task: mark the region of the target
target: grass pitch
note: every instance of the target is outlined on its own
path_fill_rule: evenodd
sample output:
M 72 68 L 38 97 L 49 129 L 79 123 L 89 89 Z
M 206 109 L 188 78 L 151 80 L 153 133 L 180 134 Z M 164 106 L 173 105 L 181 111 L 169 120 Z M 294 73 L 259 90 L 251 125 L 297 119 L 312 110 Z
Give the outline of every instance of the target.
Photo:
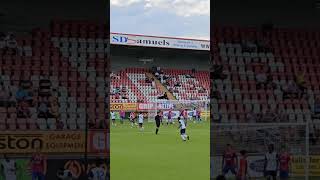
M 206 180 L 210 179 L 210 127 L 209 122 L 196 123 L 188 122 L 187 133 L 190 137 L 189 141 L 183 142 L 180 136 L 177 123 L 168 126 L 165 124 L 161 126 L 158 135 L 155 134 L 155 123 L 144 123 L 145 129 L 141 133 L 137 127 L 131 128 L 130 124 L 127 120 L 124 124 L 120 124 L 117 120 L 117 126 L 112 126 L 111 129 L 110 141 L 111 151 L 110 157 L 111 163 L 111 180 L 126 180 L 130 179 L 143 180 Z

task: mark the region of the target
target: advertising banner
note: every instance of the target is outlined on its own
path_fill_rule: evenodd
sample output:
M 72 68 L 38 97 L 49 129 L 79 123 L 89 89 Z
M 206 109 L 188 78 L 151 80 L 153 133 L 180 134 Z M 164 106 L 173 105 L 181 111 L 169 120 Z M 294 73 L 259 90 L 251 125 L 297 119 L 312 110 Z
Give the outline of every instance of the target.
M 168 110 L 173 108 L 174 106 L 174 104 L 169 102 L 165 103 L 139 103 L 138 106 L 138 110 L 142 111 L 153 110 Z
M 151 36 L 135 35 L 129 34 L 111 33 L 110 38 L 111 45 L 112 44 L 121 45 L 136 46 L 151 47 L 166 48 L 183 49 L 198 50 L 202 50 L 209 51 L 210 49 L 210 41 L 208 40 L 203 40 L 187 39 L 179 38 L 163 37 Z
M 123 108 L 123 103 L 111 103 L 110 106 L 110 110 L 115 111 L 119 111 L 123 109 L 124 107 Z
M 110 110 L 114 111 L 118 111 L 122 110 L 127 111 L 135 111 L 137 108 L 137 104 L 135 103 L 111 103 L 110 106 Z
M 39 131 L 35 132 L 29 131 L 30 132 L 19 131 L 14 132 L 2 132 L 0 135 L 0 151 L 3 153 L 13 153 L 17 154 L 34 153 L 37 148 L 41 148 L 43 153 L 73 153 L 84 152 L 85 148 L 85 136 L 84 132 L 76 131 Z

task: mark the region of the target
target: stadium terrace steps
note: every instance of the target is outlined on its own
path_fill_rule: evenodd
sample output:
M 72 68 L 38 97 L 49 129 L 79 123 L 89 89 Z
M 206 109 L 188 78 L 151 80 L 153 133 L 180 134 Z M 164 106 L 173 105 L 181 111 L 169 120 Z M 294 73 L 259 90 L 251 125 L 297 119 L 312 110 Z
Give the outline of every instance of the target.
M 169 90 L 163 85 L 162 84 L 153 74 L 147 72 L 146 74 L 149 79 L 154 79 L 155 82 L 157 87 L 159 87 L 162 92 L 166 92 L 169 100 L 176 100 L 176 99 L 170 91 L 169 93 Z

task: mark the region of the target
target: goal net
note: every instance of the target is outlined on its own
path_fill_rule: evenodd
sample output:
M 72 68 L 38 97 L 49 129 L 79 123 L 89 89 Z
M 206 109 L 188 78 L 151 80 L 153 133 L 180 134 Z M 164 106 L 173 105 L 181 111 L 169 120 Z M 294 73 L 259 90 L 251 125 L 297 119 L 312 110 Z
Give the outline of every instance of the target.
M 213 124 L 211 127 L 211 177 L 215 177 L 222 174 L 222 158 L 228 143 L 236 153 L 238 158 L 240 157 L 240 151 L 244 149 L 247 153 L 248 169 L 248 174 L 255 179 L 259 179 L 264 177 L 264 158 L 270 144 L 273 144 L 276 153 L 280 154 L 285 151 L 289 153 L 291 158 L 289 173 L 290 177 L 294 177 L 296 179 L 308 179 L 309 171 L 309 162 L 310 158 L 308 138 L 309 130 L 307 123 L 295 124 L 286 123 L 282 124 L 269 124 Z M 232 173 L 228 171 L 227 178 L 233 177 Z
M 199 123 L 200 122 L 202 122 L 209 121 L 210 117 L 210 112 L 209 101 L 191 100 L 157 100 L 154 104 L 154 108 L 148 111 L 148 118 L 149 122 L 153 122 L 157 112 L 161 111 L 163 114 L 163 121 L 167 121 L 168 120 L 169 110 L 171 113 L 171 117 L 174 123 L 180 115 L 180 114 L 182 110 L 186 110 L 187 114 L 188 120 L 196 120 L 193 118 L 194 112 L 195 109 L 200 115 Z

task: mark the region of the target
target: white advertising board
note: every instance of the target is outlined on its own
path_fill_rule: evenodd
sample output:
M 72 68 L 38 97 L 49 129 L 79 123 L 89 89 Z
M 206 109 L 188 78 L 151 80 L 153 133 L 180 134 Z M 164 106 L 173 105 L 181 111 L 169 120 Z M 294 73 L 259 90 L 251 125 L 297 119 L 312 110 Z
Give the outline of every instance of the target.
M 200 50 L 209 51 L 210 49 L 210 42 L 209 40 L 205 40 L 187 39 L 179 38 L 163 37 L 151 36 L 135 35 L 129 34 L 111 33 L 110 36 L 110 40 L 111 44 L 120 45 L 134 46 L 151 47 L 166 48 L 181 49 Z

